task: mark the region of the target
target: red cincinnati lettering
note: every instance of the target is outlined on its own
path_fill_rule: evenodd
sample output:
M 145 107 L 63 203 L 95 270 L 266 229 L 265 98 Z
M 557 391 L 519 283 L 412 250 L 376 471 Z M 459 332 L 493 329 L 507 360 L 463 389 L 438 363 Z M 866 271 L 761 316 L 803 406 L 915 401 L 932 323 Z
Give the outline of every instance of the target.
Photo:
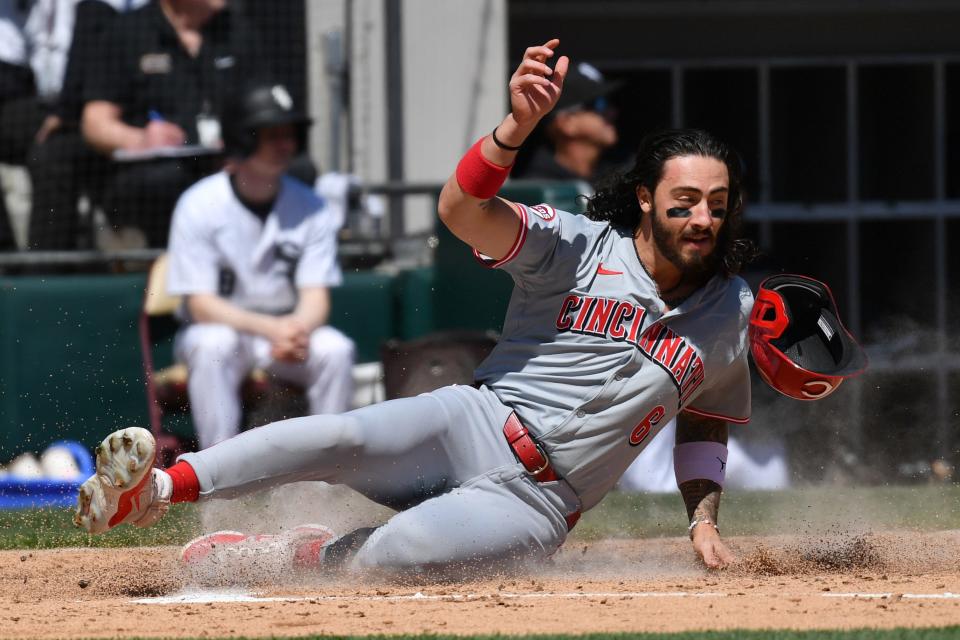
M 686 372 L 685 377 L 680 380 L 681 387 L 685 387 L 693 377 L 702 372 L 703 363 L 699 356 L 695 356 L 692 361 Z
M 666 328 L 661 337 L 659 347 L 656 352 L 655 359 L 666 367 L 669 367 L 684 340 L 671 329 Z
M 578 332 L 583 331 L 585 322 L 593 305 L 597 298 L 586 297 L 582 297 L 582 305 L 573 327 L 573 330 Z
M 670 372 L 678 382 L 683 380 L 687 368 L 690 364 L 696 352 L 692 347 L 687 346 L 683 351 L 679 359 Z
M 633 344 L 637 344 L 637 342 L 639 331 L 642 325 L 647 311 L 644 307 L 635 304 L 634 309 L 633 323 L 631 325 L 627 341 Z
M 598 298 L 591 313 L 585 330 L 589 333 L 604 334 L 612 312 L 617 302 L 616 300 L 608 299 Z
M 610 325 L 609 334 L 611 338 L 618 340 L 622 340 L 626 334 L 622 324 L 625 320 L 629 320 L 633 312 L 634 306 L 627 302 L 620 302 L 613 314 Z
M 703 381 L 705 377 L 702 360 L 697 356 L 692 363 L 688 370 L 686 379 L 681 383 L 680 396 L 681 404 L 687 400 L 690 396 L 700 385 Z
M 563 330 L 569 329 L 572 323 L 568 316 L 569 313 L 575 310 L 579 307 L 580 301 L 580 297 L 572 294 L 567 296 L 561 306 L 560 311 L 556 320 L 556 329 Z
M 657 322 L 648 327 L 637 344 L 640 349 L 652 356 L 657 341 L 665 326 Z

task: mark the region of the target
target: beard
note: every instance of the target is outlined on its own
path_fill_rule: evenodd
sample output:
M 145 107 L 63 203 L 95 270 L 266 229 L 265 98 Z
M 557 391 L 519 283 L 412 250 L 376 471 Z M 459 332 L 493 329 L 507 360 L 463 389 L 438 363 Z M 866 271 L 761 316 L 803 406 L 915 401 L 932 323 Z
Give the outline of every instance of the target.
M 714 246 L 710 253 L 705 255 L 695 252 L 686 258 L 680 251 L 679 243 L 683 236 L 674 238 L 671 233 L 661 222 L 661 218 L 654 204 L 652 212 L 652 233 L 656 249 L 682 273 L 682 281 L 698 280 L 707 276 L 711 276 L 718 271 L 720 260 L 718 248 L 718 238 L 709 229 L 706 233 L 710 234 L 714 241 Z

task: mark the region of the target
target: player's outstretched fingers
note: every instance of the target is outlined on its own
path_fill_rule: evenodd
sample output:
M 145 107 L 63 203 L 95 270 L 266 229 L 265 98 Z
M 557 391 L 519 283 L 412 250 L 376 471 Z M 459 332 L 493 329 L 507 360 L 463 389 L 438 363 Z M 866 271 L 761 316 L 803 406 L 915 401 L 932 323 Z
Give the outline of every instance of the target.
M 714 537 L 704 540 L 698 540 L 694 545 L 707 568 L 712 569 L 722 569 L 728 566 L 734 561 L 734 557 L 732 553 L 718 537 Z
M 554 72 L 547 63 L 532 59 L 524 59 L 521 63 L 516 72 L 516 76 L 529 75 L 536 75 L 544 77 L 550 77 Z
M 544 45 L 528 47 L 524 53 L 524 59 L 534 59 L 542 62 L 554 55 L 554 50 L 559 44 L 560 40 L 555 38 L 546 42 Z
M 569 65 L 569 58 L 566 56 L 561 56 L 558 60 L 556 64 L 551 78 L 552 82 L 556 85 L 558 90 L 562 90 L 565 78 L 566 77 Z
M 514 77 L 513 82 L 521 89 L 525 89 L 534 86 L 538 86 L 546 88 L 554 86 L 553 85 L 552 81 L 548 78 L 538 74 L 523 74 Z
M 559 58 L 552 69 L 547 62 L 555 53 L 554 49 L 560 44 L 559 39 L 554 38 L 547 41 L 544 45 L 528 47 L 525 51 L 523 59 L 512 76 L 509 85 L 511 97 L 511 109 L 514 120 L 523 126 L 538 121 L 552 110 L 559 98 L 570 60 L 566 55 Z

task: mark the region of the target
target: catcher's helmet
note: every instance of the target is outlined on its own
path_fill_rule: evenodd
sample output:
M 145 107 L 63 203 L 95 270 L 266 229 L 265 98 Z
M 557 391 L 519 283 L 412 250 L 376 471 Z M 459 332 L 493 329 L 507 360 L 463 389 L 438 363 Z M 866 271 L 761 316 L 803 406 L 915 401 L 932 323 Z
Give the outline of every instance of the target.
M 760 375 L 773 388 L 790 397 L 801 400 L 821 399 L 834 391 L 844 379 L 861 373 L 867 365 L 867 358 L 861 347 L 841 323 L 831 292 L 825 284 L 809 277 L 794 275 L 774 275 L 761 282 L 751 314 L 749 332 L 752 355 Z
M 226 153 L 230 156 L 246 157 L 254 153 L 258 147 L 257 133 L 260 128 L 279 125 L 292 124 L 297 127 L 297 137 L 302 150 L 305 141 L 306 131 L 312 120 L 296 108 L 289 93 L 282 84 L 263 84 L 253 86 L 244 91 L 225 106 L 221 122 Z

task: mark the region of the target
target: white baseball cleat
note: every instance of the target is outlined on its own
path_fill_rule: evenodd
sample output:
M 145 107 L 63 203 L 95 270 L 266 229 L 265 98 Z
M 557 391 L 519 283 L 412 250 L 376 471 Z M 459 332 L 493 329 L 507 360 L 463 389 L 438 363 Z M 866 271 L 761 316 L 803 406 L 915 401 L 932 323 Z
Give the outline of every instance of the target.
M 180 557 L 181 563 L 206 579 L 217 578 L 232 579 L 256 576 L 260 578 L 278 578 L 294 570 L 319 569 L 327 546 L 337 538 L 332 530 L 322 525 L 305 524 L 279 534 L 256 534 L 250 535 L 234 531 L 219 531 L 201 536 L 187 543 L 181 550 Z
M 162 517 L 169 507 L 169 498 L 162 498 L 158 489 L 158 475 L 164 472 L 154 468 L 156 449 L 154 438 L 149 430 L 133 427 L 111 433 L 96 449 L 96 473 L 82 484 L 79 490 L 77 507 L 74 517 L 74 524 L 93 534 L 102 533 L 120 524 L 126 523 L 141 527 L 150 526 Z

